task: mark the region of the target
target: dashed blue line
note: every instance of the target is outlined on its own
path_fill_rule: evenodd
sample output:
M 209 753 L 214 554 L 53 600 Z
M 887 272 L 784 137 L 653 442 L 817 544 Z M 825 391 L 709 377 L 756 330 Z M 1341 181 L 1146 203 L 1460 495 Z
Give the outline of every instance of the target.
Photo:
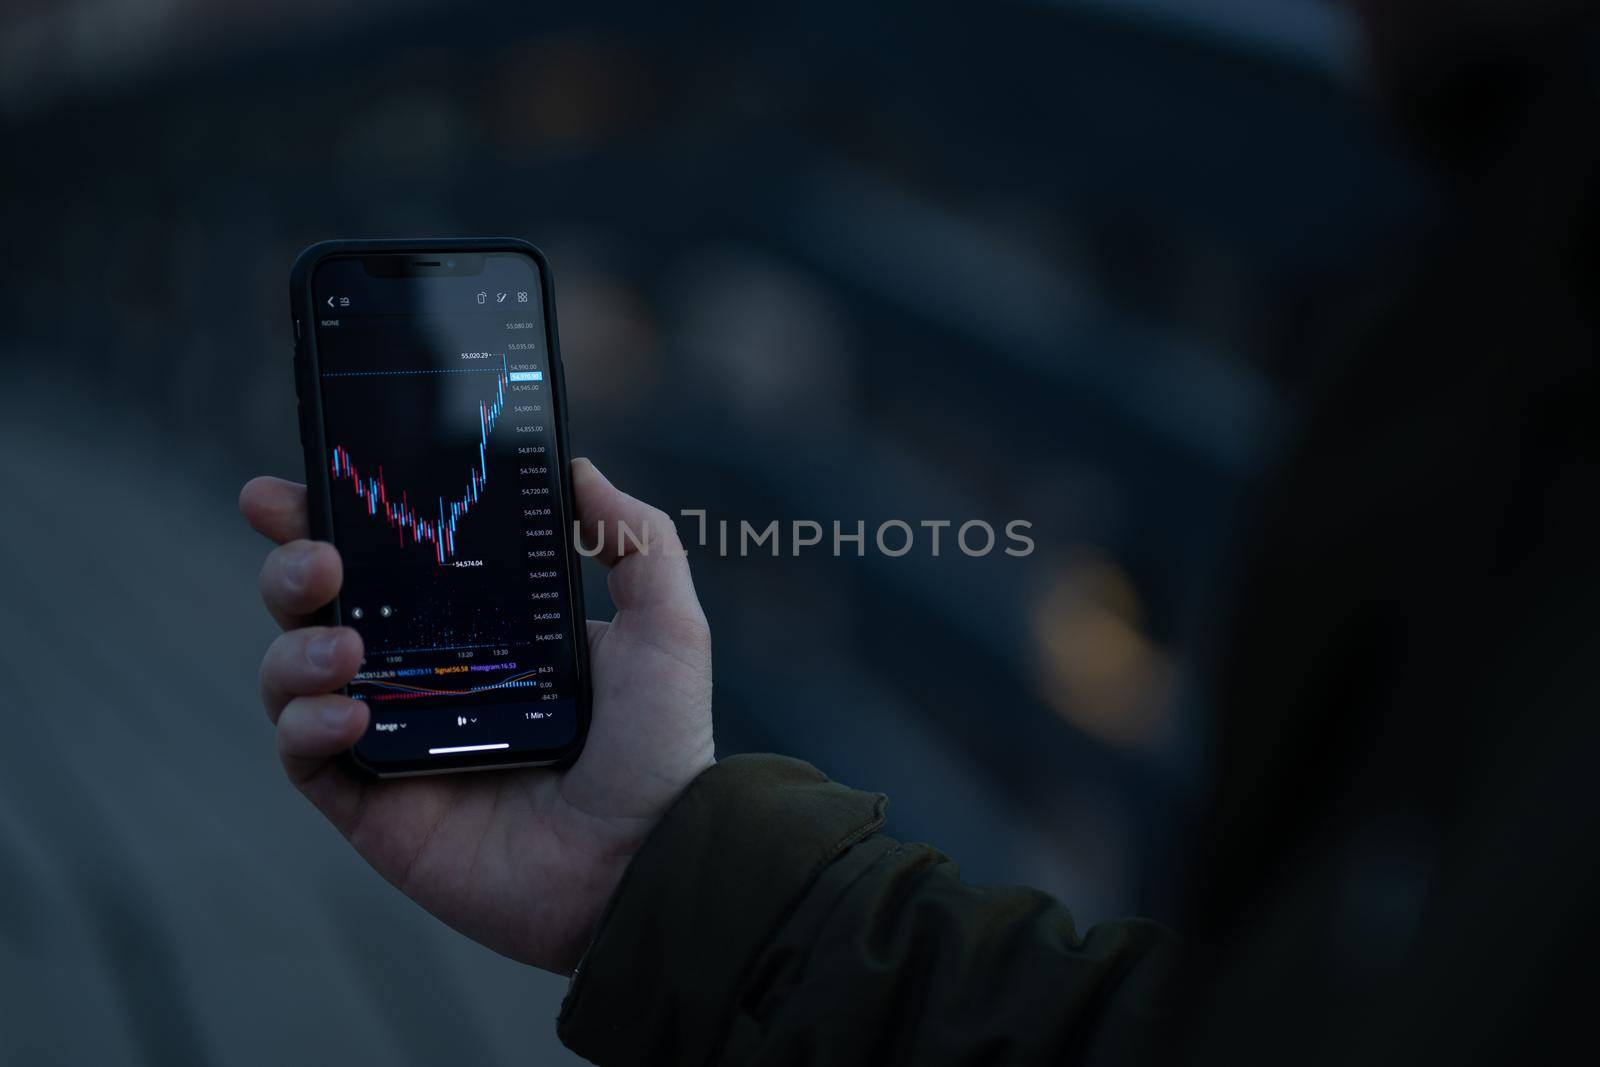
M 503 368 L 481 367 L 399 370 L 367 371 L 323 372 L 320 376 L 324 378 L 360 376 L 400 376 L 455 373 L 479 373 L 492 371 L 497 373 Z

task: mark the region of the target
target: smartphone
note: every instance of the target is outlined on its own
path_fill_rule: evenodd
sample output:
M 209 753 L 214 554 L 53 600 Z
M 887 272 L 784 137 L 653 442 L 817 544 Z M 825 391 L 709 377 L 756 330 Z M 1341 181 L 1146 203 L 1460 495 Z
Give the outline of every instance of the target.
M 292 266 L 290 285 L 301 440 L 304 449 L 312 536 L 336 544 L 343 561 L 343 586 L 323 621 L 355 627 L 365 642 L 365 660 L 346 692 L 370 707 L 370 726 L 348 755 L 359 768 L 379 777 L 570 763 L 582 749 L 590 714 L 589 661 L 569 465 L 565 392 L 549 266 L 537 248 L 518 239 L 325 241 L 305 249 Z

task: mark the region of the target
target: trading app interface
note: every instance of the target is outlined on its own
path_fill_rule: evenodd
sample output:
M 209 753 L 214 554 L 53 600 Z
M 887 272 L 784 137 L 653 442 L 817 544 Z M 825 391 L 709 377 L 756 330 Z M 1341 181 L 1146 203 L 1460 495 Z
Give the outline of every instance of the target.
M 359 751 L 378 761 L 425 761 L 469 752 L 506 755 L 566 745 L 575 733 L 578 683 L 556 419 L 538 266 L 529 257 L 511 253 L 470 256 L 473 274 L 384 277 L 385 257 L 336 259 L 323 264 L 314 277 L 315 325 L 334 537 L 343 559 L 342 616 L 365 640 L 365 661 L 348 692 L 369 704 L 372 719 Z

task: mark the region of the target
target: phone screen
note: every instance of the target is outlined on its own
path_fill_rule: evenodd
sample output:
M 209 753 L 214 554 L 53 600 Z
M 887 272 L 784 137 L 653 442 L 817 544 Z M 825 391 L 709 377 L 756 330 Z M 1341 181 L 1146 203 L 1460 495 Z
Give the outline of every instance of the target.
M 578 730 L 579 670 L 575 601 L 562 480 L 565 473 L 539 263 L 530 256 L 509 252 L 416 256 L 353 256 L 326 260 L 315 270 L 312 287 L 325 480 L 331 499 L 333 538 L 345 566 L 339 614 L 365 641 L 365 662 L 347 691 L 370 706 L 371 724 L 355 751 L 379 771 L 524 762 L 570 745 Z

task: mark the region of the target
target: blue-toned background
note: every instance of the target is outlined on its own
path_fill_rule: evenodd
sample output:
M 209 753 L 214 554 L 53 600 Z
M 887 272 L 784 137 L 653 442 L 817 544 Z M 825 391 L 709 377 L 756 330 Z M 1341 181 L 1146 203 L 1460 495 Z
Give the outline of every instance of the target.
M 15 1063 L 566 1062 L 550 1025 L 564 985 L 464 942 L 382 884 L 282 781 L 255 694 L 255 661 L 273 632 L 253 588 L 263 548 L 235 515 L 237 486 L 258 471 L 298 477 L 286 272 L 300 246 L 329 237 L 502 234 L 535 240 L 553 261 L 576 447 L 628 490 L 668 509 L 705 508 L 711 521 L 1031 520 L 1032 557 L 909 556 L 693 558 L 715 639 L 718 749 L 796 753 L 848 783 L 890 793 L 894 832 L 940 845 L 976 880 L 1030 882 L 1063 896 L 1086 919 L 1170 908 L 1168 856 L 1204 741 L 1190 685 L 1231 522 L 1318 359 L 1328 293 L 1357 290 L 1365 263 L 1417 227 L 1425 199 L 1365 103 L 1356 35 L 1334 7 L 1308 0 L 992 3 L 953 7 L 570 5 L 38 0 L 0 13 L 0 215 L 7 241 L 0 259 L 0 667 L 6 679 L 0 752 L 0 1057 Z

